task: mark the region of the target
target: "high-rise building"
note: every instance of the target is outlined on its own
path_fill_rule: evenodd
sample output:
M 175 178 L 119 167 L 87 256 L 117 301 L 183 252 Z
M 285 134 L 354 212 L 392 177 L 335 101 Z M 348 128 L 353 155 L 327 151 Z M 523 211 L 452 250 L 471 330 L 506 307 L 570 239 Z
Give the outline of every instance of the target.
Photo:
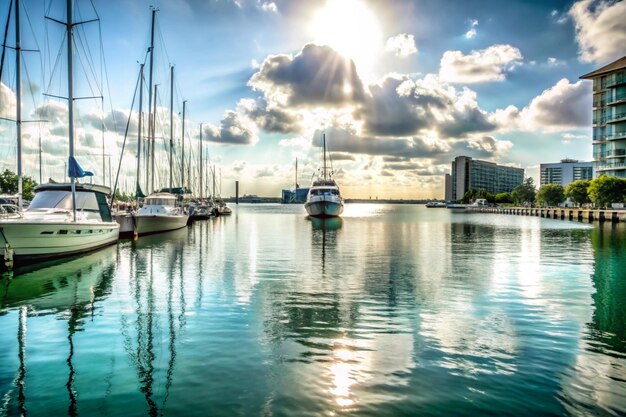
M 540 185 L 542 186 L 548 184 L 559 184 L 565 187 L 574 181 L 586 179 L 590 180 L 593 179 L 593 162 L 580 162 L 576 160 L 568 159 L 564 159 L 559 163 L 544 163 L 540 164 Z
M 452 201 L 452 178 L 450 174 L 445 174 L 444 180 L 445 184 L 445 193 L 444 197 L 445 201 Z
M 596 176 L 603 174 L 620 177 L 626 177 L 626 55 L 616 61 L 579 78 L 593 80 L 593 154 Z
M 511 192 L 514 188 L 523 183 L 524 177 L 524 169 L 498 165 L 492 162 L 478 160 L 474 160 L 470 157 L 464 156 L 459 156 L 452 162 L 451 169 L 451 181 L 446 181 L 446 200 L 449 195 L 449 201 L 457 201 L 463 198 L 466 192 L 472 189 L 482 190 L 494 194 L 505 192 Z

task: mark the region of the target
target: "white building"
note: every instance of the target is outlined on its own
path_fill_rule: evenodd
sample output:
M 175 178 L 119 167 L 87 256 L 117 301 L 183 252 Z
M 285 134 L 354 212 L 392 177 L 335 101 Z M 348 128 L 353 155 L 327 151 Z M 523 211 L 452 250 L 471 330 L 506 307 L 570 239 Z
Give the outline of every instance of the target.
M 540 186 L 548 184 L 559 184 L 565 187 L 574 181 L 586 179 L 592 180 L 594 171 L 593 166 L 594 162 L 580 162 L 576 160 L 568 159 L 564 159 L 559 163 L 546 163 L 540 164 Z

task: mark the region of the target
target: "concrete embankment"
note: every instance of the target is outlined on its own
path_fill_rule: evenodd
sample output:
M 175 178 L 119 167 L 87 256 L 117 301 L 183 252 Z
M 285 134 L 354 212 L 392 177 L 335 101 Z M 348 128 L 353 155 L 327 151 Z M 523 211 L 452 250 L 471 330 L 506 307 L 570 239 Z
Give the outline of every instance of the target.
M 475 212 L 528 216 L 533 216 L 546 218 L 576 221 L 582 221 L 591 223 L 595 221 L 602 222 L 614 222 L 612 223 L 626 222 L 626 210 L 612 209 L 590 209 L 562 207 L 552 208 L 509 207 L 473 207 L 468 209 Z

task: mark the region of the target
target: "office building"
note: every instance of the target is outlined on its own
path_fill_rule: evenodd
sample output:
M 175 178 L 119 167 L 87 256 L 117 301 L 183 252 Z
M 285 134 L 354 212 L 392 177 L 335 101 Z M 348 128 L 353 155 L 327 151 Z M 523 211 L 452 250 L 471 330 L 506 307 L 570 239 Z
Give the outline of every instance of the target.
M 452 188 L 451 184 L 452 178 L 450 174 L 445 174 L 444 180 L 445 186 L 445 191 L 444 200 L 447 201 L 452 201 Z
M 510 192 L 517 186 L 523 183 L 524 177 L 524 169 L 498 165 L 489 161 L 476 160 L 466 156 L 459 156 L 452 162 L 451 171 L 451 180 L 446 182 L 446 197 L 451 196 L 450 201 L 457 201 L 463 198 L 466 192 L 472 189 L 482 190 L 494 194 L 505 192 Z
M 559 184 L 565 187 L 574 181 L 586 179 L 589 180 L 593 179 L 593 162 L 580 162 L 576 160 L 568 159 L 564 159 L 559 163 L 546 163 L 540 164 L 540 186 L 548 184 Z
M 626 178 L 626 55 L 616 61 L 579 78 L 593 80 L 593 120 L 593 146 L 594 170 L 596 176 L 603 174 Z

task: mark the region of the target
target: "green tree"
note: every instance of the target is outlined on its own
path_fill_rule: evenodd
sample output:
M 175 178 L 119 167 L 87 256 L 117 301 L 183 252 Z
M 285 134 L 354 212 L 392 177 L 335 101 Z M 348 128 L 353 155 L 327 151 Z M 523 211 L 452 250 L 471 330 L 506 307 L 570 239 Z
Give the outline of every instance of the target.
M 588 190 L 590 199 L 596 207 L 607 207 L 612 203 L 623 203 L 626 197 L 626 179 L 609 176 L 603 175 L 591 181 Z
M 518 205 L 530 203 L 535 201 L 536 191 L 533 178 L 529 177 L 521 184 L 514 188 L 511 193 L 511 197 L 514 203 Z
M 480 189 L 469 189 L 465 194 L 461 202 L 465 204 L 471 203 L 477 199 L 486 199 L 490 203 L 495 202 L 495 197 L 490 193 L 484 190 Z
M 539 189 L 536 195 L 536 200 L 539 205 L 556 206 L 561 203 L 565 200 L 565 194 L 563 186 L 559 184 L 546 184 Z
M 579 180 L 571 183 L 566 187 L 565 191 L 565 195 L 573 202 L 578 205 L 586 204 L 591 202 L 588 189 L 590 185 L 591 181 L 587 180 Z
M 511 193 L 505 192 L 501 193 L 499 193 L 494 196 L 495 202 L 499 204 L 509 204 L 513 202 L 511 195 Z
M 17 174 L 11 171 L 12 170 L 5 169 L 5 171 L 0 174 L 0 193 L 9 194 L 16 194 L 18 191 L 18 179 Z M 30 177 L 24 176 L 22 181 L 23 187 L 22 197 L 26 200 L 31 200 L 34 195 L 34 189 L 38 184 Z

